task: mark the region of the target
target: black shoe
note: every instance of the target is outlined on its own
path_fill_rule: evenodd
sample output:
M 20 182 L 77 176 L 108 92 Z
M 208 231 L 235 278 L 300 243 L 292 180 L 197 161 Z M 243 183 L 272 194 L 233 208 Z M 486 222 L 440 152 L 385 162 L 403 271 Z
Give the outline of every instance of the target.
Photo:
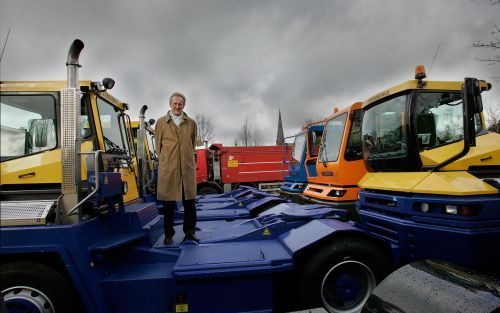
M 183 240 L 183 242 L 188 240 L 193 241 L 197 243 L 199 243 L 199 238 L 194 234 L 189 234 L 191 235 L 186 235 Z
M 165 237 L 164 242 L 165 245 L 171 245 L 173 241 L 171 237 Z

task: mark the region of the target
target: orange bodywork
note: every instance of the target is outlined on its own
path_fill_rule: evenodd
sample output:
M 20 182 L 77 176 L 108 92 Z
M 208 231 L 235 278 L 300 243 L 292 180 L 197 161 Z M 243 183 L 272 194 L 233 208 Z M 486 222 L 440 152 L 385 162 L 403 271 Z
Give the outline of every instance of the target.
M 321 156 L 316 164 L 317 176 L 308 178 L 308 184 L 304 192 L 304 198 L 309 201 L 314 202 L 337 204 L 341 205 L 353 202 L 357 200 L 358 192 L 358 183 L 367 171 L 359 149 L 358 156 L 353 160 L 346 159 L 346 155 L 347 149 L 353 146 L 352 142 L 349 144 L 351 129 L 353 122 L 352 116 L 354 112 L 361 109 L 362 102 L 356 102 L 350 106 L 335 113 L 326 120 L 325 129 L 322 140 L 324 141 L 327 131 L 327 123 L 331 120 L 347 112 L 347 116 L 341 142 L 339 153 L 336 161 L 331 161 L 323 162 Z M 361 142 L 359 142 L 359 148 L 361 150 Z M 328 151 L 328 145 L 326 145 L 326 150 Z

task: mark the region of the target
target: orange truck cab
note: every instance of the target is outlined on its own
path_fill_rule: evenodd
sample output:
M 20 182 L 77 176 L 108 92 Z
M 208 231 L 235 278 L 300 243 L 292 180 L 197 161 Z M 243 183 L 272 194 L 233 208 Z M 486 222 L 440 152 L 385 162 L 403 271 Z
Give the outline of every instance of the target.
M 336 112 L 326 120 L 319 153 L 316 165 L 317 177 L 308 176 L 308 184 L 303 193 L 303 197 L 306 202 L 310 202 L 331 205 L 352 212 L 351 217 L 355 217 L 355 203 L 357 199 L 358 189 L 358 181 L 363 177 L 366 172 L 366 168 L 363 160 L 361 142 L 361 125 L 362 121 L 361 110 L 362 102 L 356 102 L 350 106 Z

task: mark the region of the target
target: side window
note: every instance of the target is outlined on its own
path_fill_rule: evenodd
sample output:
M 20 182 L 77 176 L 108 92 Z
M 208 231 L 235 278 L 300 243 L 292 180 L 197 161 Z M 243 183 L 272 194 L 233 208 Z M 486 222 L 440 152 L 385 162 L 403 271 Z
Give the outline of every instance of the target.
M 147 131 L 146 132 L 146 137 L 148 142 L 149 150 L 150 150 L 149 152 L 150 154 L 152 159 L 155 158 L 156 149 L 155 146 L 155 141 L 154 136 L 151 132 Z
M 1 100 L 1 159 L 3 160 L 32 154 L 56 148 L 57 146 L 57 139 L 56 116 L 55 105 L 56 101 L 54 95 L 40 95 L 2 95 Z
M 351 113 L 351 125 L 348 139 L 344 157 L 346 160 L 350 161 L 362 159 L 362 152 L 361 133 L 361 129 L 362 119 L 360 118 L 361 110 L 356 110 Z
M 437 146 L 463 139 L 464 134 L 463 125 L 463 105 L 461 92 L 421 92 L 417 94 L 415 110 L 416 120 L 416 128 L 417 138 L 420 150 L 426 149 L 430 149 Z M 476 131 L 482 130 L 480 115 L 475 115 Z
M 80 121 L 80 132 L 83 139 L 85 139 L 89 138 L 92 134 L 89 115 L 90 117 L 91 113 L 89 108 L 88 97 L 84 97 L 86 98 L 82 98 L 81 104 Z

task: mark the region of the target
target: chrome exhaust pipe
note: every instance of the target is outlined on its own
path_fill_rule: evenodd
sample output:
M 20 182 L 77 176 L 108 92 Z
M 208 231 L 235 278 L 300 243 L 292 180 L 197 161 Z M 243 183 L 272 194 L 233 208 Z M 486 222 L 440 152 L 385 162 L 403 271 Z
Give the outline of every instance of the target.
M 81 67 L 78 62 L 79 60 L 79 56 L 81 52 L 84 47 L 84 43 L 79 39 L 75 39 L 71 45 L 69 50 L 66 64 L 67 68 L 67 88 L 73 88 L 78 89 L 79 85 L 78 74 L 78 68 Z
M 145 121 L 145 113 L 148 108 L 148 105 L 143 105 L 140 111 L 139 116 L 139 127 L 137 135 L 137 156 L 139 168 L 139 188 L 143 196 L 146 194 L 146 186 L 145 175 L 146 171 L 147 159 L 145 143 L 146 138 Z
M 62 195 L 61 199 L 62 213 L 61 220 L 63 224 L 70 224 L 77 223 L 81 217 L 81 209 L 78 205 L 81 196 L 81 162 L 80 149 L 81 145 L 80 120 L 80 95 L 78 75 L 79 62 L 79 56 L 84 46 L 81 40 L 77 39 L 73 41 L 70 47 L 66 64 L 67 68 L 67 88 L 61 89 L 61 140 L 62 174 L 62 182 L 61 187 Z M 73 208 L 78 209 L 78 216 L 70 216 L 73 212 Z

